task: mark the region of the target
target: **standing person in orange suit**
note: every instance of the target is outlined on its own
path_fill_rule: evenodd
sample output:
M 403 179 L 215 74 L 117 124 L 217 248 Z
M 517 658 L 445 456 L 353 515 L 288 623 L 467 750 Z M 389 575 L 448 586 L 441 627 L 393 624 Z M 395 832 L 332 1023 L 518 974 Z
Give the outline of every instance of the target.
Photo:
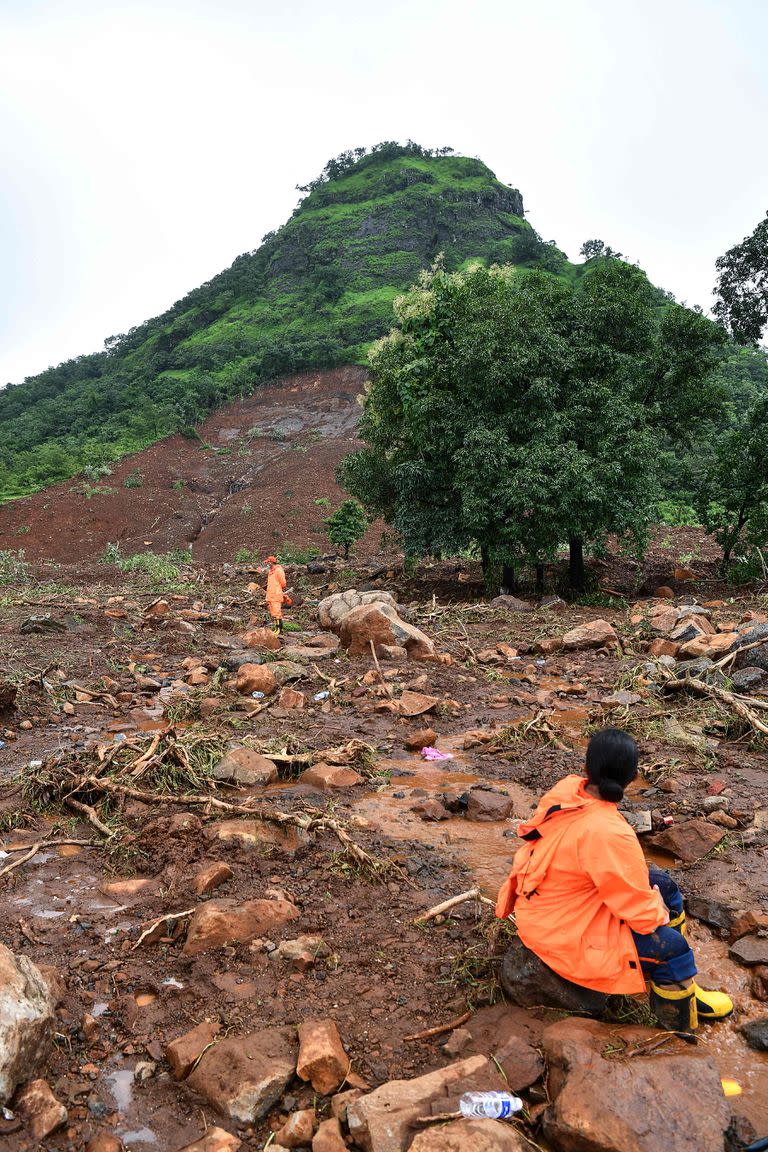
M 267 558 L 268 573 L 265 598 L 268 609 L 273 622 L 273 630 L 278 634 L 282 634 L 283 630 L 282 607 L 284 603 L 290 604 L 290 598 L 286 596 L 285 591 L 287 581 L 284 569 L 274 555 Z

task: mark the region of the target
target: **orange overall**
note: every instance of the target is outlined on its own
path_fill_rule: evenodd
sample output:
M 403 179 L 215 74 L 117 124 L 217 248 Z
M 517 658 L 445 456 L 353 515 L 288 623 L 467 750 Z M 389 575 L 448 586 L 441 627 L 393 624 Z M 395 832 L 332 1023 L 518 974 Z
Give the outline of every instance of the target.
M 275 564 L 270 566 L 266 589 L 266 602 L 270 615 L 276 620 L 280 620 L 282 616 L 282 605 L 285 599 L 284 591 L 287 582 L 284 570 L 281 565 Z
M 662 897 L 649 885 L 648 870 L 637 836 L 613 803 L 592 797 L 585 791 L 586 779 L 572 774 L 561 781 L 541 799 L 532 819 L 520 825 L 518 833 L 526 841 L 514 857 L 512 872 L 500 891 L 495 914 L 504 919 L 514 910 L 518 933 L 523 943 L 560 976 L 580 986 L 604 993 L 629 994 L 642 993 L 646 988 L 631 931 L 648 935 L 667 920 Z

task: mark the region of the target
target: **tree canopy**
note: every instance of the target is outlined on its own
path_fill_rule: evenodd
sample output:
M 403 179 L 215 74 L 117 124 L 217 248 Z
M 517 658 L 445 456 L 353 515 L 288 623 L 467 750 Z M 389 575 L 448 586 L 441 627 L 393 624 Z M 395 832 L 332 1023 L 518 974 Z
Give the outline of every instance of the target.
M 573 584 L 583 584 L 583 547 L 601 545 L 610 532 L 629 537 L 641 546 L 655 506 L 664 434 L 685 441 L 691 422 L 719 408 L 723 391 L 707 381 L 724 339 L 723 331 L 699 314 L 664 302 L 640 270 L 615 260 L 597 263 L 575 285 L 542 272 L 478 266 L 450 274 L 438 264 L 395 304 L 397 326 L 371 352 L 372 375 L 360 428 L 365 447 L 342 462 L 339 479 L 372 515 L 382 515 L 400 532 L 408 553 L 446 555 L 479 545 L 485 565 L 541 563 L 568 541 L 571 550 Z
M 742 342 L 755 344 L 759 341 L 768 322 L 768 213 L 765 219 L 758 224 L 754 231 L 717 260 L 718 279 L 715 290 L 717 299 L 713 311 L 724 322 L 735 339 Z

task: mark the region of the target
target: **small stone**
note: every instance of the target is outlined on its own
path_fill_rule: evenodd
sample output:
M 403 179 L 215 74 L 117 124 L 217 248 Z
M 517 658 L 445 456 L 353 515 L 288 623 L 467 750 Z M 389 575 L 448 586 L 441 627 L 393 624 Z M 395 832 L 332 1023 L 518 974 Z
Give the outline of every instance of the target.
M 432 798 L 427 798 L 413 806 L 411 810 L 425 821 L 441 821 L 450 819 L 451 814 L 443 804 L 439 800 Z
M 346 1124 L 347 1110 L 348 1106 L 362 1095 L 362 1090 L 358 1088 L 351 1088 L 342 1092 L 336 1093 L 331 1100 L 331 1113 L 341 1124 Z
M 242 1147 L 242 1142 L 237 1136 L 215 1126 L 209 1128 L 201 1138 L 188 1145 L 184 1146 L 179 1152 L 235 1152 Z
M 433 1126 L 418 1133 L 410 1146 L 410 1152 L 528 1152 L 531 1146 L 515 1128 L 510 1125 L 491 1119 L 483 1118 L 456 1119 L 447 1124 Z
M 672 641 L 664 638 L 659 637 L 653 640 L 648 649 L 650 655 L 656 657 L 665 656 L 676 657 L 680 649 L 679 645 Z
M 413 717 L 421 715 L 435 708 L 439 701 L 437 697 L 409 690 L 404 690 L 399 701 L 399 714 L 405 717 Z
M 669 586 L 663 585 L 655 589 L 654 596 L 659 599 L 667 599 L 669 600 L 674 599 L 675 593 Z
M 502 821 L 513 815 L 514 805 L 513 799 L 506 795 L 489 789 L 477 787 L 471 789 L 467 795 L 467 801 L 466 818 L 471 821 Z
M 712 813 L 709 818 L 711 822 L 721 827 L 731 830 L 738 828 L 739 825 L 737 820 L 726 812 L 719 810 Z
M 339 1120 L 335 1118 L 330 1118 L 321 1122 L 312 1141 L 312 1152 L 347 1152 L 347 1147 L 344 1140 Z
M 85 1152 L 123 1152 L 123 1143 L 111 1132 L 101 1130 L 93 1135 L 85 1146 Z
M 303 710 L 306 703 L 306 696 L 300 691 L 287 686 L 282 688 L 278 701 L 278 707 L 292 711 Z
M 762 1018 L 750 1021 L 741 1026 L 740 1031 L 745 1038 L 749 1047 L 757 1051 L 768 1051 L 768 1017 L 762 1017 Z
M 741 938 L 730 946 L 729 951 L 730 956 L 746 966 L 761 965 L 768 965 L 768 936 L 749 935 Z
M 165 1050 L 165 1056 L 172 1069 L 175 1079 L 181 1080 L 186 1078 L 203 1052 L 214 1040 L 221 1030 L 221 1025 L 217 1022 L 207 1021 L 200 1022 L 196 1027 L 169 1043 Z
M 222 861 L 215 861 L 202 868 L 195 876 L 192 886 L 195 893 L 200 896 L 206 895 L 233 877 L 234 873 L 232 868 L 226 863 Z
M 203 952 L 221 948 L 233 942 L 249 942 L 257 937 L 266 935 L 273 929 L 299 917 L 299 910 L 292 904 L 283 900 L 257 900 L 240 903 L 235 900 L 208 900 L 196 910 L 191 918 L 186 940 L 183 950 L 186 955 L 197 955 Z
M 305 770 L 299 777 L 300 782 L 323 791 L 351 787 L 362 782 L 362 777 L 352 769 L 342 766 L 319 763 Z
M 299 1040 L 299 1054 L 297 1066 L 297 1073 L 301 1079 L 311 1082 L 314 1089 L 322 1095 L 329 1095 L 336 1091 L 344 1081 L 350 1068 L 350 1061 L 345 1051 L 335 1022 L 329 1019 L 304 1021 L 298 1026 Z
M 768 1001 L 768 966 L 764 965 L 759 965 L 754 967 L 751 973 L 751 994 L 758 1000 L 762 1002 Z
M 295 1031 L 291 1028 L 266 1028 L 252 1034 L 224 1039 L 206 1052 L 186 1082 L 188 1086 L 207 1100 L 223 1115 L 244 1124 L 250 1124 L 266 1115 L 281 1097 L 294 1074 L 296 1055 Z
M 607 621 L 598 619 L 579 626 L 566 633 L 562 638 L 563 646 L 568 650 L 577 650 L 595 648 L 606 646 L 618 647 L 618 637 L 612 625 Z
M 247 747 L 238 747 L 229 751 L 215 766 L 213 770 L 213 776 L 218 780 L 230 780 L 246 785 L 265 785 L 278 780 L 278 771 L 274 763 L 266 757 Z
M 50 1134 L 67 1121 L 68 1115 L 66 1107 L 56 1099 L 47 1082 L 43 1079 L 35 1079 L 26 1084 L 17 1097 L 17 1107 L 24 1118 L 33 1138 L 38 1141 L 46 1139 Z
M 316 1113 L 314 1109 L 305 1109 L 291 1114 L 285 1124 L 276 1132 L 274 1144 L 278 1147 L 293 1149 L 306 1147 L 311 1144 L 316 1122 Z
M 237 669 L 236 685 L 237 691 L 241 694 L 250 695 L 254 692 L 262 692 L 265 696 L 274 692 L 277 687 L 277 680 L 270 668 L 265 665 L 259 665 L 251 663 L 244 663 Z
M 404 744 L 407 749 L 413 751 L 419 751 L 425 747 L 434 746 L 438 738 L 436 731 L 430 727 L 424 727 L 411 732 L 405 737 Z
M 250 648 L 259 649 L 267 651 L 279 651 L 282 647 L 280 639 L 271 629 L 264 627 L 249 630 L 243 637 L 243 643 L 246 648 Z

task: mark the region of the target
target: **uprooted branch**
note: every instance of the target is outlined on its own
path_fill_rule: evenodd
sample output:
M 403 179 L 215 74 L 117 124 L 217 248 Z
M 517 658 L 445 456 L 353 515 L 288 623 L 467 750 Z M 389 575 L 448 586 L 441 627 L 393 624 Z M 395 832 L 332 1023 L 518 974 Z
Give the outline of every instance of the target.
M 754 711 L 754 706 L 762 707 L 762 703 L 758 701 L 753 701 L 748 697 L 743 697 L 699 679 L 687 677 L 679 679 L 669 679 L 664 686 L 666 691 L 692 691 L 699 695 L 711 698 L 743 719 L 757 732 L 768 735 L 768 727 Z

